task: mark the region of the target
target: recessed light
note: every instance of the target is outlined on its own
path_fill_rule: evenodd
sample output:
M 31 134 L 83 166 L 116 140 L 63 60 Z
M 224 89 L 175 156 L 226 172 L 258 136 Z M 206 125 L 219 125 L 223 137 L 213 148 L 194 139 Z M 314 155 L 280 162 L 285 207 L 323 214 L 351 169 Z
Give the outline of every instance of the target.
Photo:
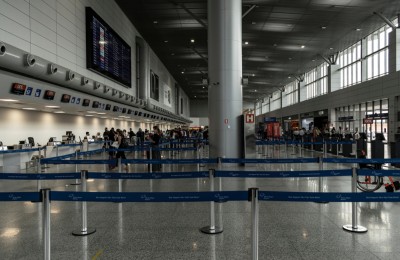
M 18 102 L 18 100 L 10 99 L 0 99 L 0 101 L 9 102 Z
M 98 113 L 95 111 L 89 111 L 85 112 L 90 114 L 91 113 Z
M 358 31 L 361 31 L 361 28 L 357 28 L 354 30 Z
M 252 21 L 251 24 L 254 25 L 257 23 L 254 21 Z
M 38 110 L 35 108 L 21 108 L 24 110 Z
M 252 74 L 253 78 L 255 75 L 256 74 Z
M 333 50 L 333 47 L 328 48 L 331 50 Z
M 55 111 L 54 113 L 58 114 L 62 114 L 66 112 L 62 111 Z
M 311 60 L 314 62 L 315 62 L 315 59 Z
M 243 44 L 248 45 L 250 43 L 247 41 Z
M 168 40 L 164 40 L 164 43 L 168 43 Z
M 305 45 L 304 45 L 299 46 L 303 49 L 304 47 L 305 49 Z
M 176 54 L 174 53 L 169 54 L 172 56 L 173 56 Z
M 321 29 L 324 30 L 328 27 L 325 26 L 321 26 Z
M 102 112 L 100 113 L 96 113 L 99 115 L 103 115 L 107 114 Z
M 290 57 L 287 59 L 292 60 L 292 58 Z
M 56 106 L 49 105 L 44 107 L 48 108 L 60 108 L 60 106 Z
M 87 114 L 89 115 L 84 115 L 88 117 L 93 117 L 93 115 L 91 114 Z
M 191 39 L 190 42 L 193 43 L 196 41 L 193 39 Z
M 154 19 L 153 24 L 158 24 L 158 22 L 159 21 L 155 20 Z
M 184 71 L 182 71 L 181 74 L 184 74 Z
M 291 79 L 291 76 L 288 76 L 289 79 Z

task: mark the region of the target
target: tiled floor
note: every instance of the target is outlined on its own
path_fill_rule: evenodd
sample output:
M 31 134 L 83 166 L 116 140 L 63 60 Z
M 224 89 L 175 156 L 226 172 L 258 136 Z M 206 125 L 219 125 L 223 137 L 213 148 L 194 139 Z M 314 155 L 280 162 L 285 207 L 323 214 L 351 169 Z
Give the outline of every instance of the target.
M 72 231 L 79 230 L 81 223 L 80 202 L 61 202 L 53 201 L 52 205 L 51 222 L 51 247 L 52 259 L 169 259 L 173 260 L 204 259 L 230 260 L 235 259 L 251 259 L 251 206 L 249 202 L 231 202 L 216 204 L 216 225 L 223 227 L 223 233 L 215 235 L 207 235 L 200 232 L 199 228 L 209 225 L 210 204 L 201 202 L 185 203 L 88 203 L 88 226 L 96 228 L 97 232 L 87 237 L 76 237 L 71 235 Z M 395 203 L 359 203 L 358 208 L 359 224 L 368 228 L 368 233 L 354 234 L 342 230 L 343 224 L 351 224 L 351 203 L 337 203 L 321 204 L 305 202 L 260 202 L 259 259 L 342 259 L 400 259 L 400 216 L 400 206 Z M 43 259 L 42 222 L 42 207 L 41 203 L 1 202 L 0 213 L 0 259 Z M 220 184 L 223 190 L 246 190 L 251 187 L 258 187 L 262 190 L 287 191 L 318 191 L 318 178 L 258 179 L 224 178 Z M 208 191 L 209 183 L 207 179 L 182 179 L 178 180 L 122 180 L 122 191 Z M 272 164 L 270 165 L 248 165 L 244 167 L 229 167 L 241 170 L 318 170 L 318 164 Z M 37 181 L 9 181 L 1 180 L 0 185 L 2 192 L 19 191 L 36 191 Z M 325 191 L 350 191 L 350 177 L 332 177 L 325 179 Z M 119 191 L 118 180 L 93 180 L 88 183 L 88 191 Z M 71 181 L 56 180 L 58 181 L 42 181 L 41 186 L 62 191 L 79 191 L 81 186 L 70 185 Z M 269 148 L 267 157 L 294 158 L 299 156 L 299 148 L 282 147 L 278 150 Z M 196 171 L 198 165 L 170 166 L 163 165 L 163 171 Z M 75 166 L 66 165 L 47 168 L 45 172 L 75 172 Z M 146 165 L 130 166 L 130 172 L 141 172 L 147 169 Z M 191 158 L 196 155 L 192 152 L 175 154 L 175 158 Z M 304 157 L 316 157 L 322 154 L 305 150 L 300 154 Z M 346 168 L 350 165 L 326 164 L 325 169 Z M 98 165 L 89 167 L 79 166 L 94 171 L 104 171 L 104 167 Z M 253 151 L 253 158 L 264 158 L 266 156 Z M 134 154 L 128 154 L 128 158 L 133 158 Z M 142 156 L 137 153 L 135 157 Z

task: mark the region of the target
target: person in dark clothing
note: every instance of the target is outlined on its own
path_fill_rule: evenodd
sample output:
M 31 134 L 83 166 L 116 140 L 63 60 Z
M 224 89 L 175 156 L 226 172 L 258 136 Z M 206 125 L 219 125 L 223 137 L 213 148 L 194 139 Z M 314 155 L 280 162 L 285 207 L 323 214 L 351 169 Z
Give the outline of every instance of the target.
M 144 133 L 140 127 L 137 133 L 136 132 L 137 141 L 137 145 L 143 145 L 144 143 Z
M 152 159 L 157 160 L 161 160 L 161 152 L 157 149 L 159 149 L 159 145 L 161 137 L 161 133 L 159 128 L 157 127 L 159 126 L 154 126 L 153 129 L 153 134 L 151 135 L 149 135 L 149 141 L 151 142 L 152 152 Z M 161 164 L 153 164 L 152 167 L 153 171 L 161 171 Z
M 118 129 L 117 128 L 116 142 L 117 140 L 119 145 L 118 149 L 119 149 L 116 155 L 116 158 L 119 159 L 119 158 L 123 159 L 127 159 L 123 150 L 119 150 L 121 149 L 125 149 L 127 148 L 125 142 L 124 143 L 124 138 L 125 138 L 122 130 Z M 124 170 L 127 171 L 127 166 L 126 164 Z
M 130 142 L 134 143 L 134 138 L 136 135 L 133 131 L 131 127 L 130 130 L 128 134 L 129 134 L 129 138 Z

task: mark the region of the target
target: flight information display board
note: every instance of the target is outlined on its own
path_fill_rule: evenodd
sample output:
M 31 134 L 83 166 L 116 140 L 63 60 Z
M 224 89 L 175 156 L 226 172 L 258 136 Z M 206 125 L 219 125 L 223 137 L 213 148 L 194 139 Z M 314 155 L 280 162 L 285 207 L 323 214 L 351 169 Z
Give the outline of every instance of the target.
M 104 75 L 128 87 L 131 87 L 131 48 L 120 36 L 116 34 L 114 30 L 89 7 L 86 7 L 86 38 L 87 68 Z

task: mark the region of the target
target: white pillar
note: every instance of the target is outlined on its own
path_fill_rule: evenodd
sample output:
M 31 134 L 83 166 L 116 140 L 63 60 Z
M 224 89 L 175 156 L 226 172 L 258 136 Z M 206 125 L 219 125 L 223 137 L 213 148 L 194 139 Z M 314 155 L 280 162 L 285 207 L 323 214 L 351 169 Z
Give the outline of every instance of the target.
M 240 129 L 242 110 L 242 39 L 242 0 L 208 0 L 208 61 L 209 77 L 210 81 L 208 95 L 208 102 L 210 125 L 209 124 L 210 154 L 211 158 L 216 157 L 239 158 L 241 149 L 240 142 L 242 138 Z

